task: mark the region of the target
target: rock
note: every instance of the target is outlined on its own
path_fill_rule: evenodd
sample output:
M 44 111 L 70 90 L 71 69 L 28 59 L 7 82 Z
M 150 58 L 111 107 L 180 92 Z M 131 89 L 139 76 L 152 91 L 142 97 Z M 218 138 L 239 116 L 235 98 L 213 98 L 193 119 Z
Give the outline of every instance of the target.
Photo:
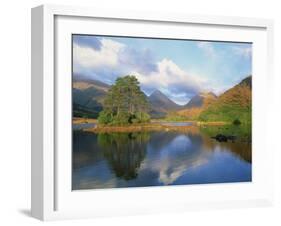
M 226 139 L 233 141 L 233 143 L 236 139 L 236 136 L 231 135 L 226 137 L 228 138 Z
M 227 142 L 228 140 L 235 141 L 236 137 L 237 136 L 231 136 L 233 135 L 227 136 L 222 134 L 218 134 L 214 137 L 211 138 L 218 140 L 216 141 L 221 142 Z

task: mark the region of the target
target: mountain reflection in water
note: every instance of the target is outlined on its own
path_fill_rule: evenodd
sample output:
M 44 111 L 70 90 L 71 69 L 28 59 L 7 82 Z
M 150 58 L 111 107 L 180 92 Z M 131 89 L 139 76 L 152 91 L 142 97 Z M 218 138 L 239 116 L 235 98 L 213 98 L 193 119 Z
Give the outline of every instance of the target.
M 72 186 L 73 190 L 80 189 L 110 188 L 121 187 L 131 187 L 150 186 L 173 185 L 213 183 L 234 182 L 242 182 L 251 181 L 251 143 L 243 142 L 234 142 L 220 143 L 214 140 L 196 128 L 191 127 L 190 131 L 180 132 L 148 132 L 126 133 L 112 133 L 96 134 L 78 131 L 73 133 L 73 165 Z

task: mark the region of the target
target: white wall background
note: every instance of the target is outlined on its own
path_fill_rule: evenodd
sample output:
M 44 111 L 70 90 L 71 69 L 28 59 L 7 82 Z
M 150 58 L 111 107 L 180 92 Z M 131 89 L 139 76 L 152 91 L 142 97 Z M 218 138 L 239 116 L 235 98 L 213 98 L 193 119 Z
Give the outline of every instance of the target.
M 78 2 L 74 0 L 43 1 L 39 0 L 9 0 L 1 2 L 0 12 L 0 33 L 0 96 L 1 100 L 0 119 L 0 145 L 0 176 L 1 180 L 0 193 L 0 225 L 37 225 L 43 223 L 29 216 L 30 200 L 30 72 L 30 8 L 45 3 L 65 4 L 87 6 L 102 8 L 125 9 L 130 10 L 172 12 L 214 15 L 224 15 L 269 18 L 275 19 L 275 84 L 274 97 L 275 105 L 274 109 L 270 109 L 271 121 L 270 125 L 272 146 L 275 151 L 275 172 L 268 176 L 275 178 L 276 202 L 274 207 L 264 208 L 202 211 L 172 214 L 124 217 L 102 219 L 53 222 L 47 223 L 54 225 L 169 225 L 238 225 L 281 225 L 281 199 L 280 195 L 281 187 L 281 149 L 278 145 L 280 140 L 281 92 L 281 70 L 279 66 L 281 62 L 281 17 L 279 1 L 269 0 L 252 1 L 240 0 L 227 1 L 223 0 L 214 0 L 210 1 L 196 0 L 191 1 L 187 0 L 153 0 L 82 0 Z

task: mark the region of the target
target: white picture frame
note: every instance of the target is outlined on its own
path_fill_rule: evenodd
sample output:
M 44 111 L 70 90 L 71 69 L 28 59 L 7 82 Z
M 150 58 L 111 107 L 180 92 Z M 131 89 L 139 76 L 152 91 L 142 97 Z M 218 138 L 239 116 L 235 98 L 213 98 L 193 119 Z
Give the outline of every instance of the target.
M 31 213 L 33 217 L 43 220 L 50 220 L 76 218 L 83 218 L 158 212 L 181 211 L 193 209 L 247 207 L 251 206 L 270 205 L 273 201 L 273 180 L 268 175 L 272 172 L 273 152 L 268 146 L 266 139 L 259 139 L 266 136 L 266 121 L 268 105 L 265 98 L 269 96 L 271 92 L 273 60 L 273 24 L 271 20 L 249 18 L 189 15 L 146 12 L 126 12 L 111 10 L 104 10 L 66 6 L 44 5 L 32 9 L 32 187 Z M 131 26 L 137 23 L 142 25 L 144 30 L 131 29 L 131 35 L 142 35 L 146 29 L 151 30 L 151 24 L 165 26 L 186 26 L 201 27 L 194 39 L 209 35 L 206 39 L 252 41 L 255 49 L 258 54 L 254 61 L 253 73 L 260 76 L 253 76 L 253 138 L 254 160 L 253 169 L 256 179 L 250 184 L 230 184 L 171 186 L 162 188 L 109 189 L 105 191 L 100 190 L 92 191 L 72 192 L 68 185 L 69 181 L 62 178 L 69 178 L 70 167 L 69 154 L 71 145 L 62 146 L 70 141 L 59 134 L 69 134 L 69 130 L 61 130 L 63 122 L 68 129 L 69 117 L 62 121 L 60 115 L 64 108 L 69 112 L 69 105 L 58 106 L 62 100 L 69 103 L 69 93 L 60 91 L 70 89 L 69 68 L 69 48 L 59 40 L 64 40 L 78 27 L 82 32 L 87 30 L 87 20 L 98 26 L 103 20 L 110 21 L 109 25 L 104 26 L 103 34 L 108 29 L 113 29 L 109 33 L 126 34 L 121 31 L 114 30 L 114 23 L 121 23 L 125 22 Z M 213 31 L 203 33 L 208 27 L 221 30 L 220 35 Z M 60 59 L 62 51 L 66 51 L 65 61 Z M 240 36 L 231 29 L 236 29 L 245 34 Z M 175 28 L 174 37 L 178 35 Z M 165 35 L 159 31 L 158 36 Z M 266 150 L 261 154 L 261 149 Z

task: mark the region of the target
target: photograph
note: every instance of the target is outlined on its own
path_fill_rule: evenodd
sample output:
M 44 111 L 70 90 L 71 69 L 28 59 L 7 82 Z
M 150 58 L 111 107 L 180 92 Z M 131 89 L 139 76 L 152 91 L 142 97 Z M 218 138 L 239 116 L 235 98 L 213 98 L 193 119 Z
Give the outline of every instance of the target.
M 221 183 L 239 183 L 252 182 L 252 42 L 236 42 L 217 40 L 204 40 L 145 37 L 114 36 L 95 34 L 72 34 L 72 106 L 72 190 L 118 188 Z

